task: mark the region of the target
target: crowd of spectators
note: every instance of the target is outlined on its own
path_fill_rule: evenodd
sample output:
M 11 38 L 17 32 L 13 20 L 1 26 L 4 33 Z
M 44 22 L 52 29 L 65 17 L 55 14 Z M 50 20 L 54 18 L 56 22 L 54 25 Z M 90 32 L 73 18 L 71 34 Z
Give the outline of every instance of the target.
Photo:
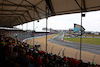
M 28 38 L 33 37 L 33 33 L 32 32 L 22 31 L 4 31 L 5 34 L 9 36 L 14 37 L 22 41 L 24 39 Z M 34 37 L 43 36 L 47 35 L 46 34 L 46 33 L 42 33 L 44 32 L 40 33 L 36 32 L 34 33 Z M 49 35 L 53 33 L 51 33 L 47 33 L 48 36 Z
M 91 65 L 88 61 L 88 63 L 84 63 L 82 60 L 78 60 L 73 58 L 67 57 L 66 56 L 62 57 L 55 54 L 54 56 L 52 53 L 50 53 L 46 52 L 38 49 L 37 50 L 35 46 L 34 46 L 31 48 L 29 47 L 30 45 L 26 43 L 22 42 L 18 40 L 15 40 L 15 39 L 5 35 L 1 34 L 0 37 L 0 67 L 90 67 Z M 95 64 L 91 64 L 93 65 L 91 66 L 97 65 Z

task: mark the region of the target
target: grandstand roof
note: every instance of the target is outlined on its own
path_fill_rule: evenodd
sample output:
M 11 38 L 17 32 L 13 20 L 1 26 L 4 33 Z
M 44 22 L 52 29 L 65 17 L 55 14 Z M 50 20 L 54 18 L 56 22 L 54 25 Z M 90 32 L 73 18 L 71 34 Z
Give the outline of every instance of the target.
M 100 10 L 100 0 L 5 0 L 0 0 L 0 27 L 10 27 L 15 26 L 20 24 L 24 24 L 24 23 L 40 19 L 47 17 L 45 16 L 46 14 L 46 5 L 48 6 L 49 10 L 49 17 L 52 16 L 65 14 L 76 13 L 82 12 L 81 11 L 82 8 L 82 11 L 87 11 L 85 12 L 94 11 Z M 82 1 L 82 7 L 81 5 L 81 1 Z

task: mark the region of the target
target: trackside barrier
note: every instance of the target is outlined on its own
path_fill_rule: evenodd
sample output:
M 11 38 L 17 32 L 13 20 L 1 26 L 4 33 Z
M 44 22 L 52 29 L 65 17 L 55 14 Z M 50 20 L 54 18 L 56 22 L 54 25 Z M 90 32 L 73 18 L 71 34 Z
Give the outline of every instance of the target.
M 53 51 L 54 45 L 51 49 L 51 53 L 53 53 Z
M 65 54 L 64 56 L 65 47 L 62 52 L 62 55 L 64 58 Z
M 58 56 L 59 56 L 62 49 L 63 48 L 61 48 L 58 54 Z
M 40 42 L 38 41 L 35 43 L 38 44 Z
M 41 48 L 42 44 L 41 42 L 40 46 L 40 50 L 43 50 Z
M 94 60 L 96 56 L 96 54 L 93 58 L 92 62 L 94 62 Z
M 77 53 L 75 55 L 75 59 L 77 59 L 78 50 Z
M 51 38 L 52 39 L 56 38 L 59 34 Z
M 31 39 L 29 44 L 31 45 Z
M 45 34 L 44 36 L 32 37 L 24 39 L 21 41 L 23 42 L 27 40 L 29 40 L 34 38 L 38 38 L 46 36 Z M 55 34 L 50 34 L 47 36 L 53 35 Z

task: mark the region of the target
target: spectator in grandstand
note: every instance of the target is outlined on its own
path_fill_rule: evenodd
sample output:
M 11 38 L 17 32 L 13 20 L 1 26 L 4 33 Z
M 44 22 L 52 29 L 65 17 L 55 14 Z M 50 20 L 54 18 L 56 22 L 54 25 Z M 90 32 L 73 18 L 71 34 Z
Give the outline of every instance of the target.
M 45 54 L 43 61 L 45 63 L 43 63 L 45 67 L 47 67 L 49 62 L 48 56 L 46 55 Z
M 18 56 L 18 47 L 16 45 L 13 49 L 12 51 L 11 49 L 10 57 L 12 65 L 13 64 L 15 63 L 16 59 Z
M 85 63 L 80 60 L 75 60 L 77 59 L 67 57 L 61 58 L 61 56 L 54 55 L 53 56 L 51 52 L 51 54 L 43 51 L 41 50 L 37 50 L 34 48 L 30 48 L 29 50 L 29 45 L 26 43 L 21 43 L 21 41 L 18 41 L 17 39 L 17 41 L 10 37 L 4 36 L 5 35 L 0 35 L 0 65 L 4 65 L 0 67 L 29 67 L 30 64 L 30 67 L 33 63 L 33 67 L 35 64 L 35 67 L 42 67 L 40 66 L 45 67 L 87 67 L 91 65 L 92 64 L 89 64 Z M 15 45 L 16 43 L 16 47 Z
M 41 67 L 43 63 L 41 59 L 40 60 L 40 55 L 37 53 L 34 58 L 35 64 L 36 67 Z
M 34 64 L 34 58 L 32 57 L 32 53 L 31 52 L 27 52 L 26 55 L 27 60 L 29 60 L 30 64 Z
M 19 64 L 20 66 L 21 67 L 29 67 L 29 62 L 26 58 L 26 50 L 22 49 L 24 48 L 19 47 L 18 51 L 19 53 L 17 58 L 16 59 L 16 64 Z

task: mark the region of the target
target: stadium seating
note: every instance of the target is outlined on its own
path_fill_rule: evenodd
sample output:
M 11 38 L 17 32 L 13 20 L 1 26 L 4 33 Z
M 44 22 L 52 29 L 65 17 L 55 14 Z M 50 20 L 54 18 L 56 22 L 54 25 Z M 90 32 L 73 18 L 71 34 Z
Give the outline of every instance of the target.
M 72 58 L 64 56 L 64 57 L 59 56 L 55 54 L 54 56 L 52 53 L 48 53 L 44 51 L 40 50 L 33 49 L 36 47 L 34 46 L 31 48 L 30 49 L 28 44 L 23 42 L 24 43 L 20 42 L 22 41 L 16 40 L 14 38 L 4 35 L 4 33 L 0 35 L 0 63 L 1 67 L 89 67 L 93 66 L 95 67 L 99 67 L 99 65 L 95 64 L 90 64 L 90 62 L 86 63 L 85 63 L 81 60 L 79 60 Z M 45 34 L 42 34 L 43 37 Z M 20 35 L 21 38 L 23 35 Z M 20 32 L 20 34 L 24 34 L 22 33 Z M 23 33 L 26 34 L 28 33 Z

